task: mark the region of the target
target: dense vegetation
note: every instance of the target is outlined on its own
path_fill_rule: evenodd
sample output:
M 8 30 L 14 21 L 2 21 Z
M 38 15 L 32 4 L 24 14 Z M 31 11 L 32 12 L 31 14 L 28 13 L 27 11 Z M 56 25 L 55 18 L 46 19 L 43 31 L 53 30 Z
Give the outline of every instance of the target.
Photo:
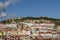
M 38 20 L 42 19 L 47 20 L 51 20 L 60 21 L 60 19 L 55 18 L 43 17 L 24 17 L 22 18 L 26 20 L 27 19 Z

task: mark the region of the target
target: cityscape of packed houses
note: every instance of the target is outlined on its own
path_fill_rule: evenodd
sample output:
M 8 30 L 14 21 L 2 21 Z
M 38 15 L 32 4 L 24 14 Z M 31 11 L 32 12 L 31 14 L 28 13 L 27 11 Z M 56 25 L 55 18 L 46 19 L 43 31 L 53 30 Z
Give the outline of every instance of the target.
M 40 24 L 36 23 L 31 23 L 25 22 L 21 22 L 15 23 L 17 22 L 13 21 L 12 22 L 8 24 L 4 24 L 0 23 L 0 40 L 60 40 L 60 26 L 56 26 L 58 27 L 56 29 L 55 27 L 56 25 L 53 23 L 38 23 Z M 47 20 L 47 22 L 48 22 L 48 21 Z

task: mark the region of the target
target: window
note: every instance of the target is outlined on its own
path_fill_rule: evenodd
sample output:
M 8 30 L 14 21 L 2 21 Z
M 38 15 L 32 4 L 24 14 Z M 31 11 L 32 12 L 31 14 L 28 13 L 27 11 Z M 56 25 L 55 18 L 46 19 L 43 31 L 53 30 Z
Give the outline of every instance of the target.
M 39 29 L 37 28 L 34 30 L 39 31 Z

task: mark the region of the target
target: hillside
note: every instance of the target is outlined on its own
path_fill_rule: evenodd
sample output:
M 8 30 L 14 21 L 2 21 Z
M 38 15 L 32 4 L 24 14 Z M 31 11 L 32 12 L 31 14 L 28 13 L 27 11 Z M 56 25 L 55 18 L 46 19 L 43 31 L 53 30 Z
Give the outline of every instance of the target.
M 30 21 L 28 22 L 40 23 L 45 23 L 43 22 L 48 23 L 49 20 L 49 23 L 55 23 L 56 25 L 60 25 L 60 19 L 55 18 L 43 17 L 23 17 L 21 18 L 13 18 L 6 20 L 4 20 L 0 21 L 0 23 L 11 23 L 12 21 L 19 22 L 27 22 L 28 19 Z

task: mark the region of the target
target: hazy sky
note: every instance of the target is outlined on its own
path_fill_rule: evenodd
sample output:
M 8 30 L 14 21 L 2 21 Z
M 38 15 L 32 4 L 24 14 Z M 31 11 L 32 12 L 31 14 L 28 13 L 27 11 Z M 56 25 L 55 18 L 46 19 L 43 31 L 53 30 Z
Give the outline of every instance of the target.
M 17 2 L 11 5 L 9 5 L 6 9 L 6 13 L 8 14 L 12 14 L 10 15 L 15 14 L 16 14 L 15 17 L 22 16 L 44 16 L 51 17 L 60 18 L 60 0 L 21 0 Z M 6 2 L 4 0 L 0 0 L 0 2 Z

